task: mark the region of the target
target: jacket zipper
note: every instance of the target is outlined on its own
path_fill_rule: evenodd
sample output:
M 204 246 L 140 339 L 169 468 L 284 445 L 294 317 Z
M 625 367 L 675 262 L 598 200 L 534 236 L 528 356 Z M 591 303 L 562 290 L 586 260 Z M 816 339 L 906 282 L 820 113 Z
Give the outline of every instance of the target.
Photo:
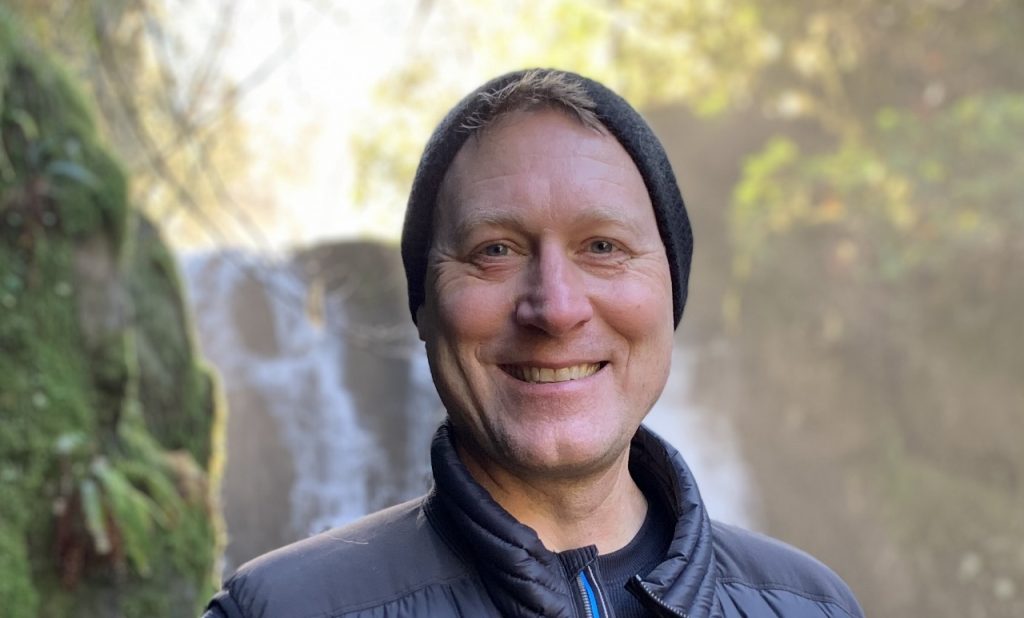
M 639 575 L 635 575 L 631 581 L 627 584 L 627 588 L 637 588 L 644 593 L 646 597 L 652 601 L 661 609 L 667 612 L 673 616 L 677 616 L 681 618 L 688 618 L 688 614 L 685 613 L 668 605 L 656 595 L 650 589 L 642 580 Z
M 577 584 L 581 595 L 585 618 L 602 618 L 599 608 L 595 591 L 587 575 L 588 567 L 578 573 L 577 580 Z

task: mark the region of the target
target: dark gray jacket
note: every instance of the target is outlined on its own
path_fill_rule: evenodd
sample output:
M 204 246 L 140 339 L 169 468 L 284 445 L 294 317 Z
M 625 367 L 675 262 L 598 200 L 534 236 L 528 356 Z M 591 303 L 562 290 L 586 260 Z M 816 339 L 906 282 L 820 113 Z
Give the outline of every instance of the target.
M 603 606 L 601 589 L 593 590 L 598 613 L 589 604 L 580 578 L 589 573 L 588 583 L 596 580 L 591 565 L 581 565 L 581 571 L 569 573 L 557 556 L 546 549 L 535 533 L 503 510 L 471 477 L 457 458 L 446 424 L 436 434 L 431 452 L 435 483 L 428 495 L 264 555 L 239 568 L 212 601 L 204 618 L 374 618 L 417 616 L 481 616 L 610 617 L 612 612 Z M 773 539 L 710 521 L 691 474 L 677 451 L 643 427 L 632 442 L 630 470 L 647 491 L 659 491 L 676 516 L 675 535 L 663 562 L 650 573 L 635 577 L 628 587 L 654 615 L 694 618 L 819 618 L 848 618 L 864 616 L 850 590 L 833 572 L 810 556 Z

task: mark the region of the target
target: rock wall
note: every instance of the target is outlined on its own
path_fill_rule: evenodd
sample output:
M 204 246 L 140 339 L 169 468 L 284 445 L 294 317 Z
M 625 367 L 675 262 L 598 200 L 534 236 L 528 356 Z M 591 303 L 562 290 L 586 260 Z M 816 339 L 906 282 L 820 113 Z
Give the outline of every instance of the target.
M 2 614 L 9 618 L 64 616 L 195 616 L 216 585 L 214 574 L 220 534 L 214 501 L 219 457 L 217 446 L 219 419 L 215 383 L 195 354 L 174 262 L 155 229 L 128 207 L 125 175 L 97 138 L 90 111 L 46 53 L 20 37 L 18 28 L 0 11 L 0 349 L 0 591 Z

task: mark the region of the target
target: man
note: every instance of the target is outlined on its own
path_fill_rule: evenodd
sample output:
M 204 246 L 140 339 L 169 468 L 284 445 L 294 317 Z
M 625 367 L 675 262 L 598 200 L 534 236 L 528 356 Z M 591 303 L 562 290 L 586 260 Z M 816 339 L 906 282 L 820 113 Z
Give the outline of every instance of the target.
M 434 486 L 427 496 L 265 555 L 240 568 L 211 603 L 208 617 L 528 616 L 851 617 L 863 615 L 845 583 L 813 558 L 774 540 L 709 521 L 692 476 L 677 452 L 639 424 L 662 393 L 668 376 L 674 331 L 685 305 L 692 241 L 687 215 L 666 156 L 647 124 L 625 101 L 603 86 L 569 72 L 536 70 L 507 74 L 486 84 L 458 104 L 440 124 L 426 148 L 410 195 L 402 243 L 411 310 L 427 351 L 433 378 L 449 416 L 431 446 Z

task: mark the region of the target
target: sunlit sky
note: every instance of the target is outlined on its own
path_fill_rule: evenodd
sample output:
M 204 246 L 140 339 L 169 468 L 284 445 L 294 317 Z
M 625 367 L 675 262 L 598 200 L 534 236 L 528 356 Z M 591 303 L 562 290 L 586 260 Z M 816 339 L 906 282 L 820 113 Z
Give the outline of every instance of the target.
M 245 93 L 239 114 L 246 127 L 250 149 L 248 182 L 234 188 L 239 203 L 260 204 L 261 215 L 271 203 L 271 216 L 260 218 L 261 249 L 279 249 L 357 235 L 396 240 L 404 212 L 405 188 L 385 187 L 385 194 L 354 207 L 354 163 L 351 150 L 353 132 L 381 136 L 412 150 L 422 148 L 431 128 L 460 95 L 501 72 L 528 66 L 557 66 L 598 77 L 611 63 L 608 46 L 592 47 L 593 41 L 566 39 L 561 11 L 565 3 L 509 0 L 503 3 L 402 0 L 347 2 L 339 0 L 236 0 L 231 31 L 221 66 L 225 79 L 242 85 L 269 60 L 281 55 L 271 74 Z M 375 107 L 374 89 L 383 79 L 420 61 L 429 63 L 431 78 L 427 91 L 400 109 Z M 165 1 L 181 7 L 175 18 L 181 20 L 190 54 L 198 60 L 218 21 L 222 3 Z M 609 18 L 609 9 L 603 5 L 581 3 L 571 11 L 599 21 Z M 196 71 L 195 64 L 179 71 Z
M 379 209 L 349 208 L 353 168 L 348 146 L 352 128 L 372 113 L 371 94 L 374 84 L 395 67 L 409 48 L 408 31 L 415 14 L 415 3 L 401 2 L 334 3 L 343 9 L 332 8 L 331 3 L 239 0 L 222 62 L 223 75 L 231 82 L 243 83 L 267 63 L 274 67 L 269 76 L 247 92 L 238 112 L 246 126 L 251 152 L 251 184 L 243 193 L 269 195 L 277 218 L 273 221 L 260 221 L 260 229 L 274 248 L 307 244 L 323 239 L 367 235 L 388 238 L 397 237 L 401 212 L 386 217 Z M 200 51 L 218 18 L 219 3 L 189 3 L 187 19 L 194 22 L 188 47 Z M 305 171 L 282 169 L 282 161 Z

